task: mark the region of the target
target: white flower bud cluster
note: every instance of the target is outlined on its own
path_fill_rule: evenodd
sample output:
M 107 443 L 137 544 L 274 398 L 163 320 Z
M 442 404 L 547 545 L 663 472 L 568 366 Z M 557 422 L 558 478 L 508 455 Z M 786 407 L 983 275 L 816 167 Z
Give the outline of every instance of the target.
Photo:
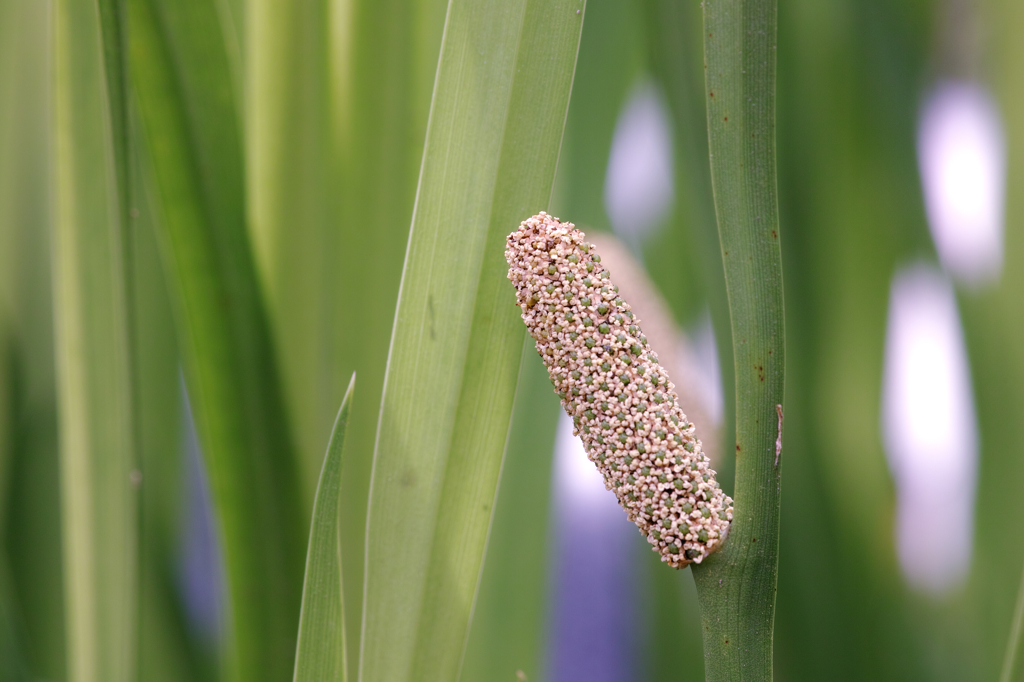
M 701 561 L 724 542 L 733 515 L 732 500 L 722 492 L 693 428 L 678 405 L 674 387 L 639 328 L 639 321 L 619 295 L 593 246 L 584 241 L 585 233 L 542 212 L 523 222 L 507 239 L 508 277 L 516 287 L 518 306 L 567 414 L 571 416 L 591 460 L 599 467 L 606 485 L 665 562 L 677 568 Z

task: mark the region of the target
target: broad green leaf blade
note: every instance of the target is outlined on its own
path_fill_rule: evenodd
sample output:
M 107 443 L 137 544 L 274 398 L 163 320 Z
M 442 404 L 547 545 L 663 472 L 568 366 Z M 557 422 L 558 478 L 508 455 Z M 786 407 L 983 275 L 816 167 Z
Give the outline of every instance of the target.
M 340 682 L 346 679 L 346 646 L 341 551 L 341 520 L 340 516 L 342 456 L 348 420 L 356 378 L 353 374 L 339 410 L 327 449 L 314 503 L 307 558 L 295 664 L 294 682 Z
M 331 334 L 333 390 L 325 405 L 335 405 L 351 372 L 358 372 L 361 398 L 354 406 L 348 431 L 342 487 L 342 552 L 346 584 L 346 630 L 350 652 L 358 652 L 362 612 L 366 520 L 372 462 L 389 346 L 421 161 L 432 92 L 448 0 L 354 0 L 348 3 L 333 3 L 332 25 L 340 29 L 332 36 L 332 113 L 341 166 L 339 183 L 340 225 L 330 244 L 335 276 Z M 349 679 L 356 679 L 358 656 L 348 656 Z M 350 321 L 354 302 L 359 305 L 359 325 L 356 334 Z M 332 415 L 328 414 L 321 432 L 326 435 Z M 340 27 L 349 32 L 343 39 Z
M 549 520 L 551 481 L 555 436 L 560 406 L 543 363 L 531 339 L 526 337 L 508 442 L 480 586 L 460 679 L 470 682 L 481 680 L 514 680 L 518 670 L 522 671 L 527 680 L 542 680 L 545 624 L 548 611 Z
M 126 136 L 121 39 L 117 5 L 66 0 L 54 5 L 54 85 L 55 215 L 53 259 L 59 401 L 65 583 L 67 599 L 68 678 L 77 682 L 118 682 L 136 679 L 137 523 L 137 462 L 129 315 L 129 291 Z
M 384 390 L 370 495 L 360 672 L 360 680 L 387 681 L 455 679 L 460 666 L 510 418 L 524 334 L 509 288 L 503 254 L 506 234 L 548 204 L 566 112 L 583 17 L 583 1 L 561 5 L 531 0 L 512 2 L 454 0 L 449 7 Z
M 295 430 L 305 498 L 311 505 L 335 413 L 352 372 L 358 372 L 361 400 L 352 407 L 342 485 L 342 536 L 349 642 L 353 652 L 358 650 L 369 479 L 386 362 L 420 164 L 447 0 L 354 0 L 342 3 L 253 1 L 248 4 L 246 140 L 249 224 L 281 368 L 288 412 Z M 354 304 L 359 306 L 358 333 L 351 323 Z M 352 677 L 357 656 L 349 657 Z
M 295 457 L 281 399 L 268 327 L 247 237 L 241 137 L 227 47 L 216 4 L 211 1 L 130 0 L 132 84 L 146 141 L 145 167 L 151 183 L 159 245 L 174 308 L 185 377 L 207 466 L 225 559 L 229 597 L 225 669 L 229 679 L 251 681 L 286 679 L 292 672 L 301 593 L 304 524 Z

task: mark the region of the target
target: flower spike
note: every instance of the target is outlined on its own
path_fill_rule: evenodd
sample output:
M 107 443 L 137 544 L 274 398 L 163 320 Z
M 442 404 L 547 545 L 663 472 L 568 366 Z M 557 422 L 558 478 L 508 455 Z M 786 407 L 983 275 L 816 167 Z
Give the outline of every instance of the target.
M 628 304 L 623 301 L 592 245 L 584 241 L 585 233 L 542 212 L 526 220 L 507 239 L 508 278 L 516 287 L 517 303 L 567 414 L 573 418 L 574 434 L 580 436 L 589 455 L 629 516 L 667 564 L 677 568 L 700 562 L 724 542 L 733 514 L 732 501 L 721 489 L 690 423 L 681 409 L 666 370 L 659 363 Z

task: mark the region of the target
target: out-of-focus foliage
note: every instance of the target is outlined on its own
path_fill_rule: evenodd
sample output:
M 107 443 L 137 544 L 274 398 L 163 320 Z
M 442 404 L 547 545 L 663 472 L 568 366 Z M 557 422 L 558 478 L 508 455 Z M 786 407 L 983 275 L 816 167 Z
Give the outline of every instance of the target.
M 1024 500 L 1015 492 L 1024 486 L 1024 435 L 1018 427 L 1019 414 L 1024 413 L 1024 317 L 1020 314 L 1024 285 L 1024 94 L 1024 84 L 1017 76 L 1024 61 L 1024 44 L 1016 37 L 1024 25 L 1024 9 L 1019 2 L 993 0 L 980 4 L 987 37 L 985 54 L 986 80 L 991 84 L 1005 123 L 1007 152 L 1005 261 L 1001 280 L 991 289 L 977 293 L 962 292 L 960 302 L 974 378 L 982 446 L 980 465 L 974 562 L 961 612 L 948 615 L 945 620 L 951 632 L 959 621 L 970 623 L 977 646 L 975 666 L 969 672 L 985 679 L 995 679 L 1000 667 L 1013 607 L 1012 594 L 1024 564 L 1024 547 L 1013 539 L 1024 524 Z
M 353 370 L 359 373 L 359 395 L 351 409 L 341 478 L 340 523 L 349 680 L 358 675 L 370 474 L 386 369 L 448 3 L 442 0 L 271 3 L 267 0 L 0 0 L 0 679 L 71 679 L 81 657 L 69 656 L 75 596 L 87 579 L 65 539 L 102 525 L 122 558 L 139 555 L 123 583 L 139 606 L 129 631 L 95 633 L 138 649 L 136 678 L 145 680 L 284 679 L 292 674 L 303 560 L 315 486 L 337 406 Z M 991 680 L 999 675 L 1024 561 L 1024 438 L 1017 426 L 1024 409 L 1024 40 L 1024 7 L 1016 0 L 795 0 L 779 4 L 777 145 L 787 332 L 786 455 L 775 645 L 777 677 L 788 680 Z M 946 78 L 970 79 L 990 89 L 1005 125 L 1007 167 L 1003 274 L 988 286 L 955 288 L 971 370 L 980 444 L 973 544 L 967 582 L 940 596 L 916 592 L 903 575 L 895 545 L 896 494 L 879 427 L 890 286 L 899 267 L 916 261 L 938 264 L 923 204 L 916 144 L 920 108 L 932 86 Z M 670 213 L 645 236 L 624 236 L 688 334 L 710 317 L 721 362 L 726 406 L 723 442 L 731 444 L 731 340 L 708 168 L 701 10 L 697 2 L 592 0 L 587 5 L 550 211 L 589 230 L 616 230 L 605 200 L 610 151 L 621 114 L 639 87 L 655 90 L 671 122 L 675 193 Z M 552 632 L 552 453 L 557 402 L 528 343 L 512 410 L 513 373 L 501 380 L 513 420 L 462 668 L 462 680 L 543 679 Z M 691 575 L 666 571 L 638 541 L 633 578 L 643 586 L 638 611 L 643 680 L 700 679 L 698 616 Z M 135 442 L 120 463 L 103 457 L 93 471 L 132 460 L 142 476 L 136 513 L 130 487 L 102 499 L 126 503 L 110 525 L 61 507 L 82 484 L 60 475 L 58 443 L 84 448 L 117 413 L 100 401 L 112 391 L 132 396 L 119 429 Z M 211 574 L 198 586 L 182 567 L 193 546 L 185 500 L 196 499 L 184 456 L 189 403 L 194 411 L 215 508 L 214 538 L 224 554 L 222 606 L 232 626 L 212 633 L 199 626 L 190 600 L 218 581 Z M 95 223 L 108 242 L 69 248 L 65 220 L 103 205 L 122 222 Z M 540 134 L 514 115 L 476 139 L 523 150 Z M 57 370 L 69 323 L 93 330 L 96 354 Z M 126 91 L 104 86 L 117 59 L 126 59 Z M 66 203 L 73 182 L 118 188 L 84 193 L 74 207 Z M 461 366 L 434 368 L 453 377 L 452 395 L 466 395 Z M 70 264 L 107 261 L 105 284 L 93 265 L 75 281 Z M 434 313 L 466 292 L 432 292 Z M 91 384 L 95 399 L 68 401 L 69 389 Z M 71 132 L 70 115 L 90 119 L 95 133 Z M 501 189 L 538 181 L 517 169 Z M 524 216 L 503 217 L 493 234 L 511 231 Z M 383 442 L 419 437 L 389 426 Z M 542 49 L 523 35 L 520 60 Z M 472 595 L 475 559 L 459 584 Z M 733 469 L 727 457 L 719 471 L 730 490 Z M 107 40 L 119 18 L 126 43 Z M 451 224 L 452 239 L 481 225 Z M 89 423 L 88 437 L 71 436 L 74 423 Z M 486 529 L 489 511 L 480 508 L 473 527 Z M 456 143 L 475 138 L 467 126 L 453 133 Z M 557 3 L 517 3 L 554 12 Z
M 301 505 L 296 456 L 282 399 L 276 359 L 246 228 L 244 158 L 240 134 L 243 129 L 233 78 L 232 50 L 217 7 L 205 2 L 174 3 L 134 0 L 128 4 L 130 71 L 141 141 L 139 149 L 170 298 L 175 314 L 181 364 L 210 481 L 218 539 L 222 542 L 228 598 L 224 668 L 230 680 L 278 679 L 291 674 L 301 593 L 304 535 L 309 523 Z
M 132 314 L 131 201 L 126 39 L 120 10 L 114 2 L 85 3 L 60 1 L 53 3 L 52 198 L 52 253 L 63 541 L 68 677 L 85 682 L 104 680 L 127 682 L 135 678 L 135 646 L 138 606 L 138 420 Z
M 549 585 L 547 571 L 550 561 L 548 528 L 550 524 L 552 456 L 559 405 L 542 362 L 535 351 L 532 339 L 526 337 L 523 356 L 498 496 L 488 542 L 488 554 L 481 579 L 461 680 L 486 680 L 508 678 L 521 670 L 528 679 L 543 679 L 546 606 L 545 591 Z
M 24 668 L 36 677 L 58 679 L 65 677 L 65 643 L 61 537 L 60 484 L 58 473 L 52 294 L 50 271 L 50 121 L 52 48 L 49 4 L 7 0 L 0 4 L 0 246 L 0 331 L 4 355 L 0 357 L 6 415 L 0 421 L 5 427 L 3 475 L 0 484 L 4 485 L 0 561 L 7 566 L 8 601 L 3 610 L 12 617 Z
M 296 433 L 305 494 L 309 505 L 337 405 L 353 371 L 359 375 L 359 398 L 352 407 L 342 479 L 342 535 L 348 644 L 351 651 L 359 651 L 367 499 L 386 363 L 447 4 L 444 0 L 354 0 L 350 2 L 252 3 L 247 44 L 247 130 L 250 228 L 281 363 L 287 408 Z M 347 659 L 354 679 L 357 656 Z

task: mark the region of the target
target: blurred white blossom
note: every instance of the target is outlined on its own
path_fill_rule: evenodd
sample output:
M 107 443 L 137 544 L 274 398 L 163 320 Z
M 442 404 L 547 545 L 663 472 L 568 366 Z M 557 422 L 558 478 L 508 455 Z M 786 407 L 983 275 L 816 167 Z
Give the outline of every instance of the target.
M 882 409 L 883 437 L 897 492 L 896 540 L 902 568 L 911 586 L 938 595 L 960 584 L 966 576 L 971 560 L 978 449 L 978 438 L 970 373 L 957 305 L 950 281 L 935 268 L 918 264 L 898 271 L 892 284 L 885 351 Z
M 976 84 L 963 82 L 945 82 L 935 88 L 923 106 L 918 135 L 918 156 L 926 209 L 930 228 L 939 256 L 945 268 L 955 277 L 967 283 L 978 284 L 998 278 L 1002 266 L 1003 252 L 1005 172 L 1005 144 L 1002 123 L 996 106 L 986 91 Z
M 614 229 L 623 239 L 633 245 L 662 221 L 671 207 L 674 197 L 674 185 L 671 122 L 661 93 L 650 81 L 643 81 L 634 88 L 617 122 L 612 143 L 605 181 L 604 198 L 606 209 Z

